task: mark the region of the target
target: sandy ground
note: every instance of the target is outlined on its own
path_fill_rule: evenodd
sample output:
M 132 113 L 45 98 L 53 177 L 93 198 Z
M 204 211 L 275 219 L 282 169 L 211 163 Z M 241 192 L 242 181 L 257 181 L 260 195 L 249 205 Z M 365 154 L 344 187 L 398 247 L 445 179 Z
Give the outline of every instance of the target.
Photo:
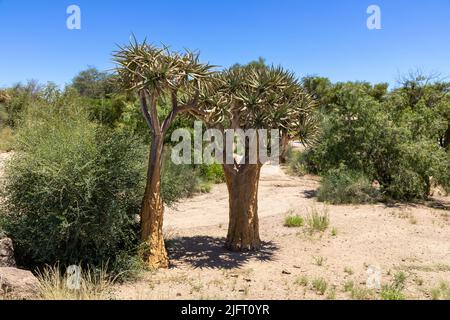
M 389 284 L 396 272 L 403 271 L 407 277 L 404 293 L 409 299 L 430 299 L 432 290 L 443 281 L 450 282 L 450 198 L 441 197 L 425 205 L 402 205 L 388 206 L 383 204 L 351 206 L 327 206 L 316 201 L 313 195 L 319 184 L 317 177 L 307 176 L 301 178 L 289 176 L 279 167 L 265 166 L 262 173 L 259 196 L 260 231 L 264 246 L 260 252 L 243 254 L 229 252 L 222 248 L 227 231 L 228 209 L 228 196 L 225 184 L 214 186 L 211 193 L 200 195 L 184 200 L 172 208 L 166 208 L 165 231 L 172 265 L 170 269 L 143 273 L 137 280 L 116 286 L 111 294 L 113 299 L 324 299 L 328 298 L 345 299 L 356 298 L 348 292 L 344 292 L 344 285 L 352 280 L 362 293 L 368 278 L 367 269 L 374 268 L 381 270 L 382 284 Z M 311 235 L 306 231 L 306 227 L 296 228 L 283 227 L 285 217 L 290 214 L 298 214 L 306 217 L 312 209 L 329 213 L 331 223 L 327 231 Z M 322 277 L 327 283 L 327 291 L 322 296 L 314 288 L 311 282 Z M 0 183 L 3 164 L 12 154 L 0 154 Z M 379 298 L 379 294 L 375 291 L 370 298 Z M 360 293 L 359 298 L 368 296 Z
M 259 197 L 260 230 L 264 246 L 262 252 L 245 254 L 231 253 L 222 248 L 227 229 L 228 197 L 225 185 L 216 185 L 211 193 L 184 200 L 175 207 L 166 209 L 165 232 L 169 242 L 169 251 L 172 265 L 171 269 L 145 273 L 136 281 L 123 284 L 117 287 L 113 297 L 117 299 L 323 299 L 328 298 L 345 299 L 369 297 L 379 299 L 379 293 L 353 295 L 344 291 L 344 285 L 352 280 L 358 289 L 354 292 L 364 292 L 368 277 L 368 269 L 380 269 L 382 284 L 390 284 L 395 273 L 403 271 L 407 278 L 404 293 L 408 299 L 429 299 L 431 290 L 442 281 L 450 282 L 450 198 L 441 198 L 426 205 L 403 205 L 387 206 L 383 204 L 351 206 L 326 206 L 317 202 L 313 197 L 314 191 L 318 186 L 318 178 L 310 176 L 300 178 L 288 176 L 278 167 L 267 166 L 263 168 Z M 331 222 L 329 229 L 323 233 L 311 235 L 304 228 L 287 228 L 283 226 L 285 216 L 294 213 L 306 217 L 311 210 L 327 211 Z M 312 284 L 314 279 L 324 278 L 328 288 L 324 294 L 319 294 Z M 307 279 L 308 285 L 301 284 Z

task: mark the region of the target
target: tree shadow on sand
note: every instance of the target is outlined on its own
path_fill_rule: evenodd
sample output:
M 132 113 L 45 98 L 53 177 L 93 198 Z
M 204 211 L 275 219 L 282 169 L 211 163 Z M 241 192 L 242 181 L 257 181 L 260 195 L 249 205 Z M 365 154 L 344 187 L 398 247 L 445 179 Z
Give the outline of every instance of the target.
M 445 210 L 450 211 L 450 201 L 443 200 L 437 199 L 432 199 L 426 203 L 427 206 L 434 209 Z
M 306 199 L 312 199 L 316 197 L 317 197 L 317 190 L 307 190 L 303 191 L 303 194 Z
M 168 245 L 168 250 L 170 258 L 174 266 L 180 263 L 184 263 L 189 264 L 195 268 L 231 269 L 240 267 L 246 262 L 252 259 L 263 261 L 273 261 L 274 252 L 279 249 L 273 242 L 262 242 L 262 246 L 261 250 L 254 252 L 231 252 L 224 248 L 225 239 L 206 236 L 197 236 L 195 237 L 182 237 L 171 241 Z
M 415 208 L 419 208 L 425 206 L 434 209 L 450 211 L 450 201 L 442 199 L 430 198 L 431 199 L 425 201 L 407 202 L 396 202 L 392 201 L 381 203 L 387 208 L 402 208 L 406 206 Z

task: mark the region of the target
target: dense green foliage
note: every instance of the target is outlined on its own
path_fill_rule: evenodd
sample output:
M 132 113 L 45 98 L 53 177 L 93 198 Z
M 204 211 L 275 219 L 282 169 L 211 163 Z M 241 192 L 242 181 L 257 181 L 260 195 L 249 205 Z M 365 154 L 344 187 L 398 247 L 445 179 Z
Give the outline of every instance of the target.
M 373 187 L 370 179 L 360 172 L 348 170 L 344 165 L 339 168 L 330 170 L 323 178 L 322 184 L 317 193 L 318 201 L 327 202 L 333 204 L 366 203 L 369 203 L 377 200 L 378 194 L 377 190 Z
M 359 172 L 356 176 L 364 176 L 370 184 L 377 181 L 384 196 L 399 200 L 426 199 L 436 184 L 449 188 L 450 181 L 449 165 L 450 161 L 447 139 L 449 133 L 450 119 L 447 114 L 450 107 L 450 84 L 435 82 L 425 82 L 423 77 L 416 77 L 405 81 L 400 87 L 389 92 L 384 84 L 372 86 L 366 83 L 340 83 L 333 85 L 322 78 L 306 78 L 303 85 L 321 102 L 322 133 L 315 147 L 304 154 L 301 164 L 298 160 L 293 162 L 305 167 L 310 171 L 324 175 L 324 185 L 321 190 L 321 199 L 341 203 L 340 192 L 326 196 L 324 192 L 333 190 L 330 186 L 338 182 L 335 170 L 343 165 L 352 172 Z M 347 202 L 359 201 L 357 197 Z M 332 196 L 338 196 L 332 201 Z
M 88 263 L 97 265 L 113 258 L 121 251 L 127 251 L 136 246 L 136 222 L 135 215 L 139 213 L 143 181 L 142 176 L 143 150 L 139 142 L 130 136 L 109 131 L 90 122 L 84 113 L 67 108 L 61 109 L 48 108 L 44 111 L 37 109 L 30 110 L 17 136 L 16 155 L 8 166 L 5 190 L 7 219 L 6 230 L 14 242 L 17 256 L 21 264 L 38 264 L 59 262 L 63 264 Z

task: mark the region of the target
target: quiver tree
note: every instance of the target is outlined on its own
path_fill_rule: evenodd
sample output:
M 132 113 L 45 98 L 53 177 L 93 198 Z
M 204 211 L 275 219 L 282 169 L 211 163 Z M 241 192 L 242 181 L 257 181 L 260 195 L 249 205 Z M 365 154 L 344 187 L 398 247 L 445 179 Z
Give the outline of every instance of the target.
M 143 257 L 151 268 L 166 268 L 169 263 L 163 237 L 163 221 L 164 207 L 161 195 L 161 170 L 163 157 L 164 137 L 176 116 L 181 113 L 191 112 L 196 109 L 202 89 L 208 79 L 213 74 L 211 65 L 200 63 L 198 55 L 188 51 L 184 53 L 172 52 L 167 48 L 158 48 L 144 42 L 140 44 L 135 40 L 129 45 L 121 48 L 113 54 L 117 66 L 116 70 L 120 84 L 127 90 L 133 92 L 138 95 L 143 116 L 146 121 L 151 137 L 150 151 L 146 186 L 141 211 L 141 223 L 140 238 L 146 249 Z M 168 115 L 163 119 L 158 112 L 158 105 L 161 101 L 166 102 L 172 106 Z
M 290 137 L 299 137 L 306 143 L 315 131 L 316 127 L 314 120 L 315 102 L 308 94 L 304 92 L 293 74 L 281 68 L 249 65 L 244 67 L 238 66 L 225 71 L 215 77 L 213 83 L 200 97 L 201 115 L 197 110 L 192 113 L 203 120 L 208 127 L 220 130 L 223 134 L 230 129 L 234 130 L 263 129 L 269 130 L 274 129 L 281 131 Z M 234 251 L 242 251 L 259 250 L 261 243 L 259 233 L 258 210 L 258 188 L 261 169 L 264 164 L 258 149 L 256 162 L 250 162 L 249 155 L 250 142 L 246 141 L 244 145 L 245 155 L 241 160 L 234 159 L 233 163 L 222 161 L 229 193 L 229 226 L 226 244 L 227 248 Z M 225 143 L 223 148 L 224 158 L 235 152 Z M 263 147 L 260 142 L 257 130 L 257 149 Z

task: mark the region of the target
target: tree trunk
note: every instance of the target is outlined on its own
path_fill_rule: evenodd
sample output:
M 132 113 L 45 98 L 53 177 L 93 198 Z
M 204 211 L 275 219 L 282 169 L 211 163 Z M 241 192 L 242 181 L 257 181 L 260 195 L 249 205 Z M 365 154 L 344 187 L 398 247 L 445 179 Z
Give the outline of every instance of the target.
M 161 171 L 163 152 L 163 141 L 161 136 L 154 136 L 152 140 L 148 171 L 147 174 L 147 182 L 141 212 L 141 241 L 146 245 L 144 257 L 150 268 L 168 268 L 169 262 L 163 236 L 163 223 L 164 207 L 161 195 Z
M 258 207 L 258 190 L 261 167 L 261 165 L 253 165 L 247 164 L 238 171 L 233 172 L 225 170 L 227 185 L 229 193 L 229 226 L 226 244 L 226 248 L 233 251 L 249 251 L 258 250 L 261 245 L 259 234 Z
M 287 161 L 288 154 L 289 150 L 289 136 L 286 134 L 282 134 L 281 139 L 281 147 L 280 162 L 281 164 L 285 164 Z

